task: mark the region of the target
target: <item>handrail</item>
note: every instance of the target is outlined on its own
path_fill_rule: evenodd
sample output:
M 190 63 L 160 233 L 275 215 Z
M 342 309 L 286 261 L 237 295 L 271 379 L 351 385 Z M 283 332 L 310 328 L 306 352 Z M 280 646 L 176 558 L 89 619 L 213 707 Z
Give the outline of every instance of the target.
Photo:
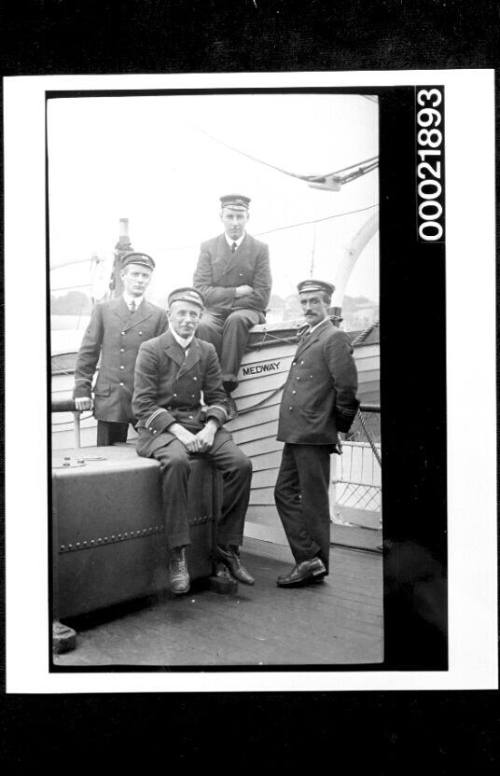
M 51 412 L 80 412 L 80 410 L 77 410 L 74 399 L 62 398 L 56 398 L 52 397 L 51 402 Z
M 64 399 L 51 397 L 51 412 L 72 412 L 74 420 L 74 444 L 75 448 L 80 448 L 81 444 L 80 431 L 80 421 L 81 411 L 76 408 L 74 399 Z
M 51 412 L 80 412 L 76 408 L 74 399 L 62 398 L 55 398 L 53 397 L 51 401 Z M 370 413 L 380 413 L 381 409 L 380 404 L 364 403 L 359 406 L 360 411 Z
M 81 411 L 76 408 L 74 399 L 70 398 L 55 398 L 53 397 L 51 401 L 51 412 L 72 412 L 74 417 L 75 447 L 80 448 L 80 421 Z M 381 409 L 379 404 L 368 403 L 359 405 L 359 412 L 376 413 L 380 413 Z M 367 430 L 360 415 L 361 422 L 366 435 L 376 457 L 381 465 L 380 457 L 371 440 Z M 247 411 L 256 407 L 247 408 Z M 267 395 L 266 400 L 270 397 Z

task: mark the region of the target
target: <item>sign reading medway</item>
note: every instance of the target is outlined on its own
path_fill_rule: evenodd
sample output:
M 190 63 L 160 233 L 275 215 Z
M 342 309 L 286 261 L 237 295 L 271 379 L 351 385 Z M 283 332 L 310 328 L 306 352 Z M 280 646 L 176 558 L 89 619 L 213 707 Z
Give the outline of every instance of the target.
M 243 376 L 256 375 L 267 372 L 272 372 L 279 371 L 280 361 L 276 362 L 263 363 L 254 365 L 246 367 L 243 367 Z

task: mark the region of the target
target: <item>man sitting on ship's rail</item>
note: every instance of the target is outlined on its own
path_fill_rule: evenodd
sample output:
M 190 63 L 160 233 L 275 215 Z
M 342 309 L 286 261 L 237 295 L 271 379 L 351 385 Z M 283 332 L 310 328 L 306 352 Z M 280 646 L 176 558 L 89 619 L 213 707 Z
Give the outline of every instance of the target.
M 223 385 L 228 396 L 231 416 L 237 411 L 231 394 L 238 385 L 238 373 L 249 336 L 249 331 L 254 325 L 264 323 L 266 308 L 269 302 L 272 281 L 270 269 L 268 245 L 247 234 L 246 228 L 249 217 L 250 198 L 240 194 L 230 194 L 220 198 L 221 206 L 220 217 L 224 227 L 224 233 L 202 243 L 199 257 L 193 280 L 194 287 L 204 296 L 205 310 L 197 330 L 197 337 L 211 343 L 215 346 L 221 362 Z
M 193 336 L 203 311 L 203 296 L 193 288 L 185 287 L 173 291 L 168 298 L 169 331 L 141 345 L 136 363 L 133 402 L 133 408 L 138 420 L 137 452 L 141 456 L 155 458 L 160 462 L 162 485 L 162 499 L 169 558 L 169 577 L 171 590 L 176 594 L 187 593 L 190 587 L 189 571 L 187 567 L 186 548 L 190 543 L 188 516 L 188 482 L 190 471 L 190 455 L 207 456 L 222 473 L 223 491 L 221 515 L 216 527 L 215 559 L 226 566 L 233 577 L 244 584 L 253 584 L 254 580 L 242 564 L 239 555 L 239 548 L 243 541 L 244 522 L 249 500 L 252 466 L 251 461 L 234 443 L 230 433 L 222 427 L 228 416 L 227 398 L 223 388 L 221 370 L 214 346 Z

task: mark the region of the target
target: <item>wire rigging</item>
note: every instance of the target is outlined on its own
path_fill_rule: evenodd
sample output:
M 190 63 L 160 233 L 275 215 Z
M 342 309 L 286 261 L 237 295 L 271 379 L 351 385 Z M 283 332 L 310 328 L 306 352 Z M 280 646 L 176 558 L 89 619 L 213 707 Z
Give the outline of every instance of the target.
M 299 222 L 256 233 L 256 236 L 261 236 L 272 233 L 302 226 L 326 221 L 358 213 L 367 211 L 376 207 L 378 207 L 378 202 L 369 206 L 363 208 L 336 214 L 308 221 Z
M 200 127 L 197 127 L 198 131 L 222 146 L 257 163 L 268 167 L 288 176 L 305 181 L 312 187 L 336 191 L 340 190 L 341 186 L 346 183 L 369 172 L 378 166 L 378 156 L 371 157 L 353 165 L 328 173 L 320 175 L 300 175 L 289 171 L 265 161 L 231 145 L 212 135 Z

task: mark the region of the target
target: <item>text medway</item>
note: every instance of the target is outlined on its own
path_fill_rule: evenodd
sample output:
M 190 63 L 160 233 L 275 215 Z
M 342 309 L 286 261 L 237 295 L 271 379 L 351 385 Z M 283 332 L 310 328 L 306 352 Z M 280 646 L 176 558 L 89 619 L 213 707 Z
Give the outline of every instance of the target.
M 280 361 L 277 362 L 272 362 L 260 364 L 243 368 L 243 376 L 256 375 L 265 372 L 273 372 L 279 370 Z

